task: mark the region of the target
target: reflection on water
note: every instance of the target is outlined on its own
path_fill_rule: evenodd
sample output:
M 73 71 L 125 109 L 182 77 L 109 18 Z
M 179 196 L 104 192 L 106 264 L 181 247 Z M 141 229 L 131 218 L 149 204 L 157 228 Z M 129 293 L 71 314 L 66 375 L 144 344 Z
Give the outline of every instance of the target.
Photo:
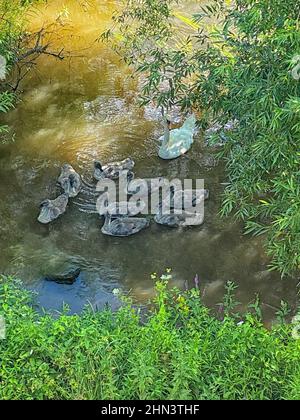
M 221 300 L 226 280 L 232 280 L 239 284 L 238 299 L 244 304 L 254 299 L 257 291 L 261 297 L 266 318 L 271 318 L 283 298 L 295 306 L 296 280 L 282 281 L 276 273 L 268 273 L 266 267 L 268 262 L 260 239 L 251 239 L 243 236 L 239 225 L 228 219 L 222 220 L 217 216 L 224 177 L 222 168 L 211 165 L 211 151 L 204 147 L 202 137 L 198 137 L 190 153 L 178 160 L 164 163 L 157 156 L 157 141 L 163 128 L 157 123 L 155 109 L 140 110 L 134 103 L 136 85 L 129 71 L 107 47 L 95 41 L 109 20 L 115 2 L 99 1 L 80 2 L 67 0 L 67 10 L 60 14 L 62 32 L 57 35 L 57 46 L 63 44 L 66 50 L 71 51 L 71 58 L 61 62 L 49 57 L 40 58 L 38 68 L 23 85 L 22 102 L 7 116 L 15 134 L 15 142 L 0 146 L 0 210 L 1 214 L 0 235 L 0 271 L 17 275 L 28 285 L 38 291 L 42 305 L 57 309 L 66 300 L 76 312 L 88 301 L 95 303 L 113 302 L 112 289 L 119 286 L 131 291 L 141 301 L 145 302 L 154 291 L 150 274 L 172 266 L 175 284 L 182 288 L 186 280 L 192 286 L 195 275 L 199 275 L 205 301 L 212 306 Z M 152 223 L 150 229 L 130 238 L 112 238 L 103 236 L 100 231 L 102 222 L 98 216 L 81 210 L 88 209 L 94 199 L 92 191 L 87 188 L 82 195 L 72 202 L 66 214 L 50 226 L 40 226 L 36 220 L 39 202 L 48 197 L 53 199 L 58 193 L 56 182 L 61 164 L 69 162 L 82 174 L 87 183 L 92 183 L 92 165 L 95 158 L 105 161 L 122 159 L 129 156 L 136 160 L 136 173 L 138 177 L 204 178 L 211 197 L 206 206 L 206 223 L 200 228 L 170 230 Z M 82 274 L 78 282 L 71 286 L 54 285 L 43 281 L 43 276 L 58 270 L 66 264 L 82 266 Z M 61 1 L 52 1 L 31 17 L 32 26 L 38 28 L 42 22 L 56 18 L 61 10 Z

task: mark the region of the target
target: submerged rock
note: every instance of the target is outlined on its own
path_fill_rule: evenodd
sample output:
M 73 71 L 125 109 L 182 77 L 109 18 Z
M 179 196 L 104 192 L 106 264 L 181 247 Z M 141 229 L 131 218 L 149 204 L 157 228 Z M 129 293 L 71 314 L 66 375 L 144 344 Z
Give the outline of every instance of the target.
M 58 274 L 45 275 L 45 279 L 47 281 L 51 281 L 60 284 L 66 284 L 71 285 L 76 281 L 79 276 L 81 272 L 81 268 L 77 268 Z

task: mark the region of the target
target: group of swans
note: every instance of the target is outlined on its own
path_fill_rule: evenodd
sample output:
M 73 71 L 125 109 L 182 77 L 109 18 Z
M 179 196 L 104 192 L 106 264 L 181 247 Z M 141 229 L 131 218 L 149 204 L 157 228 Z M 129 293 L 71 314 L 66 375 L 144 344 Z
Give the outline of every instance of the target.
M 81 177 L 74 169 L 70 164 L 64 164 L 61 170 L 61 173 L 58 179 L 58 183 L 62 189 L 63 193 L 53 200 L 48 199 L 43 201 L 40 205 L 40 214 L 38 218 L 38 221 L 43 224 L 48 224 L 55 220 L 60 216 L 66 212 L 67 206 L 69 202 L 69 198 L 73 198 L 77 196 L 80 192 L 82 187 L 82 182 Z
M 81 177 L 70 164 L 64 164 L 61 170 L 61 173 L 58 179 L 58 183 L 62 190 L 62 194 L 53 200 L 46 199 L 41 203 L 38 221 L 43 224 L 49 224 L 65 213 L 70 199 L 76 197 L 80 192 L 82 188 L 82 181 Z M 180 129 L 170 130 L 170 122 L 164 117 L 165 134 L 161 139 L 162 144 L 159 149 L 159 156 L 163 159 L 174 159 L 186 153 L 190 148 L 193 143 L 193 138 L 196 125 L 196 120 L 195 115 L 191 115 L 185 122 Z M 135 217 L 141 210 L 133 214 L 123 215 L 123 211 L 120 211 L 120 205 L 122 208 L 122 203 L 117 203 L 119 210 L 114 215 L 108 210 L 103 213 L 105 220 L 102 230 L 103 234 L 113 236 L 129 236 L 135 234 L 148 227 L 151 223 L 145 218 L 139 218 Z M 117 180 L 126 171 L 128 181 L 132 181 L 134 177 L 133 169 L 136 163 L 130 158 L 127 158 L 121 161 L 114 162 L 104 165 L 98 161 L 94 161 L 94 178 L 98 181 L 105 179 Z M 172 227 L 196 225 L 202 224 L 204 219 L 202 214 L 194 215 L 190 209 L 184 209 L 183 214 L 166 214 L 162 211 L 163 203 L 157 210 L 155 221 L 160 224 Z M 157 178 L 155 184 L 154 180 L 149 180 L 144 183 L 145 195 L 151 193 L 160 188 L 164 178 Z M 175 210 L 181 205 L 183 195 L 188 193 L 185 191 L 177 191 L 172 194 L 173 205 Z M 128 184 L 126 194 L 135 194 L 134 183 Z M 138 182 L 138 191 L 140 196 L 143 195 L 143 188 Z M 203 195 L 197 200 L 203 200 L 207 199 L 205 189 Z M 196 205 L 197 199 L 191 201 Z M 193 195 L 193 190 L 189 192 Z
M 134 174 L 129 178 L 134 180 L 128 183 L 126 193 L 130 195 L 134 195 L 138 191 L 140 198 L 147 194 L 152 193 L 162 187 L 169 191 L 159 203 L 156 212 L 154 219 L 156 223 L 170 227 L 198 226 L 202 224 L 204 220 L 203 212 L 195 213 L 193 210 L 196 206 L 204 203 L 209 194 L 207 190 L 177 190 L 173 187 L 169 188 L 167 179 L 161 177 L 150 180 L 135 180 L 134 179 Z M 150 226 L 150 220 L 144 217 L 136 217 L 144 210 L 145 204 L 142 200 L 139 206 L 131 208 L 127 202 L 107 203 L 103 206 L 103 210 L 99 212 L 100 216 L 104 216 L 105 221 L 102 230 L 103 234 L 111 236 L 119 236 L 121 237 L 134 235 Z M 80 176 L 71 165 L 66 164 L 62 167 L 58 182 L 63 192 L 55 200 L 46 200 L 41 203 L 40 214 L 38 218 L 39 222 L 43 224 L 49 224 L 65 213 L 70 199 L 76 197 L 80 192 L 82 188 L 82 180 Z M 119 175 L 124 172 L 128 173 L 128 167 L 133 169 L 134 163 L 131 159 L 127 159 L 119 162 L 113 162 L 105 166 L 101 166 L 102 170 L 107 170 L 106 174 L 110 177 L 116 178 L 117 170 Z M 99 177 L 99 167 L 98 162 L 95 162 L 95 171 L 94 176 L 97 181 Z M 183 203 L 189 203 L 188 207 L 184 207 L 180 214 L 176 213 L 177 210 L 182 210 Z M 174 212 L 169 213 L 165 211 L 169 209 Z M 103 199 L 107 200 L 104 194 Z M 99 179 L 104 179 L 102 175 Z
M 204 189 L 200 190 L 176 190 L 173 186 L 170 189 L 170 197 L 167 197 L 164 201 L 160 202 L 156 214 L 154 218 L 155 222 L 161 225 L 172 227 L 201 226 L 204 222 L 204 201 L 209 198 L 209 191 Z M 169 212 L 170 208 L 173 212 Z M 197 206 L 198 211 L 195 210 Z
M 53 200 L 48 199 L 43 201 L 40 206 L 40 213 L 38 217 L 38 221 L 43 224 L 49 224 L 65 213 L 70 199 L 76 197 L 80 192 L 82 188 L 82 181 L 80 176 L 70 164 L 64 164 L 61 170 L 61 173 L 58 179 L 58 183 L 63 191 L 62 194 Z M 110 203 L 111 208 L 115 204 L 119 207 L 115 214 L 111 214 L 108 207 L 106 212 L 102 214 L 105 218 L 105 222 L 102 228 L 103 234 L 113 236 L 130 236 L 139 232 L 149 226 L 150 222 L 146 219 L 133 217 L 140 213 L 141 209 L 126 216 L 123 216 L 124 210 L 122 207 L 127 208 L 127 203 Z M 100 180 L 105 178 L 116 179 L 124 172 L 134 168 L 134 161 L 129 158 L 119 162 L 113 162 L 103 166 L 97 161 L 94 165 L 94 176 L 95 180 Z
M 76 198 L 81 191 L 83 183 L 81 177 L 70 164 L 63 164 L 60 175 L 58 179 L 58 184 L 62 190 L 62 194 L 53 200 L 48 199 L 43 201 L 40 205 L 40 213 L 38 219 L 39 222 L 43 224 L 49 224 L 66 212 L 67 207 L 70 198 Z M 105 178 L 116 179 L 120 176 L 122 172 L 134 167 L 134 161 L 129 158 L 119 162 L 113 162 L 102 167 L 101 163 L 97 160 L 94 164 L 94 177 L 97 181 Z
M 200 207 L 201 203 L 204 207 L 204 202 L 209 196 L 208 190 L 201 190 L 197 191 L 193 190 L 182 190 L 173 192 L 171 187 L 170 192 L 170 196 L 166 197 L 165 201 L 160 202 L 155 215 L 154 219 L 157 224 L 174 228 L 192 226 L 201 226 L 204 222 L 204 214 L 203 207 Z M 144 208 L 142 204 L 139 208 L 135 207 L 133 212 L 127 202 L 123 203 L 110 203 L 102 213 L 105 218 L 105 222 L 102 228 L 102 233 L 106 235 L 115 236 L 131 236 L 149 227 L 150 223 L 149 219 L 136 217 Z M 182 202 L 180 199 L 186 194 L 195 196 L 188 207 L 182 211 Z M 195 212 L 195 205 L 203 210 Z M 124 216 L 124 208 L 128 213 Z M 182 199 L 187 200 L 186 197 Z

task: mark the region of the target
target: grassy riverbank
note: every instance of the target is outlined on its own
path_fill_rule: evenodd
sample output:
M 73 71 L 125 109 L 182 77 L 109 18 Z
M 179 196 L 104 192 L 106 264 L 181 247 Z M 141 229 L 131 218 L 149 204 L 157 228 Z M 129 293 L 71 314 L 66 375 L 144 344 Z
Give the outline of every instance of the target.
M 293 325 L 280 324 L 270 330 L 265 329 L 256 315 L 247 314 L 241 324 L 241 319 L 229 314 L 232 301 L 228 294 L 225 298 L 223 314 L 217 320 L 201 303 L 198 289 L 187 292 L 169 291 L 167 287 L 167 277 L 157 281 L 156 288 L 157 294 L 152 306 L 152 311 L 145 317 L 132 307 L 130 300 L 126 297 L 123 307 L 115 313 L 108 309 L 97 312 L 86 310 L 83 314 L 70 316 L 63 314 L 56 318 L 39 314 L 33 305 L 33 296 L 16 281 L 2 277 L 0 281 L 0 313 L 6 320 L 6 340 L 0 340 L 0 399 L 7 399 L 237 399 L 300 399 L 300 340 L 293 339 Z

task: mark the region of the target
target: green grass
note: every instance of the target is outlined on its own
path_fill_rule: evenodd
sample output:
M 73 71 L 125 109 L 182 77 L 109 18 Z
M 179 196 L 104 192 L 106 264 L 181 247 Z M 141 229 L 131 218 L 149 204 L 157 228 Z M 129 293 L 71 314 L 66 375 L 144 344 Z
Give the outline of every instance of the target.
M 279 325 L 270 330 L 265 329 L 257 317 L 247 313 L 243 325 L 237 325 L 236 316 L 230 316 L 225 306 L 225 319 L 217 320 L 201 302 L 198 290 L 183 292 L 168 289 L 168 275 L 156 282 L 157 295 L 147 316 L 132 308 L 131 299 L 124 299 L 124 305 L 116 313 L 108 309 L 96 312 L 88 309 L 80 315 L 61 314 L 57 319 L 47 314 L 39 314 L 32 304 L 32 295 L 16 281 L 2 277 L 0 281 L 0 314 L 4 315 L 7 327 L 7 339 L 0 341 L 0 399 L 226 399 L 298 399 L 300 395 L 300 341 L 292 338 L 292 325 Z

